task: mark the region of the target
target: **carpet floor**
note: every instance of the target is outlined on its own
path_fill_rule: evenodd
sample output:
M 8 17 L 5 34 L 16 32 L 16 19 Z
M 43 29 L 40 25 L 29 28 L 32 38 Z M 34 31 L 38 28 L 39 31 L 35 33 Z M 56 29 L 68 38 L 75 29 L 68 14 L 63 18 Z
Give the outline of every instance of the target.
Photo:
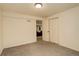
M 39 41 L 34 43 L 28 44 L 27 44 L 19 46 L 8 48 L 4 49 L 2 53 L 2 56 L 79 56 L 79 52 L 73 50 L 59 45 L 54 43 L 43 41 Z

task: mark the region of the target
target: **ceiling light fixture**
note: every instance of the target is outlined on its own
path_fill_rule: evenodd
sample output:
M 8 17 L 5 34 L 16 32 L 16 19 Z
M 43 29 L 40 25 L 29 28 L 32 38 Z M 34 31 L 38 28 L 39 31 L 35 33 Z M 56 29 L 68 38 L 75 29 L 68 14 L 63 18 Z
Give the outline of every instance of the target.
M 38 8 L 40 8 L 44 5 L 41 3 L 35 3 L 35 7 Z

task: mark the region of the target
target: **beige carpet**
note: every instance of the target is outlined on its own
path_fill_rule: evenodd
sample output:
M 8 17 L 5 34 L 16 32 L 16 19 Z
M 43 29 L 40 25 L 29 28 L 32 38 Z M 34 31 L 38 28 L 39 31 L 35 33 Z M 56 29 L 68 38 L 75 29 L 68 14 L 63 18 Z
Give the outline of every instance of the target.
M 38 36 L 40 37 L 37 37 L 37 41 L 39 42 L 42 41 L 42 36 Z
M 79 56 L 79 52 L 66 48 L 58 45 L 54 43 L 42 41 L 39 41 L 34 43 L 28 44 L 27 44 L 15 47 L 4 49 L 2 53 L 2 56 Z

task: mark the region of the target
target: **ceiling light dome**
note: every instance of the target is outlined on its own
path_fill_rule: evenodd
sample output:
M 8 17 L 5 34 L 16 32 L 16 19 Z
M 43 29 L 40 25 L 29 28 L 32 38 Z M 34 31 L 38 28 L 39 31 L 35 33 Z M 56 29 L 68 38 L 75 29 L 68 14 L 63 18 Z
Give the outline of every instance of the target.
M 37 8 L 41 8 L 43 6 L 42 3 L 35 3 L 35 7 Z

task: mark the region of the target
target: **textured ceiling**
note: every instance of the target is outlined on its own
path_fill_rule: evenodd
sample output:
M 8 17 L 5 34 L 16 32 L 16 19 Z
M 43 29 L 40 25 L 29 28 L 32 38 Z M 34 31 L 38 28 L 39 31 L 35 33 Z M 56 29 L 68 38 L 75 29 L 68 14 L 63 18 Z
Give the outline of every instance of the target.
M 19 3 L 13 4 L 15 3 L 12 3 L 8 4 L 2 4 L 4 8 L 3 9 L 3 10 L 8 11 L 20 13 L 29 15 L 34 16 L 39 16 L 37 17 L 46 16 L 50 16 L 57 13 L 61 12 L 70 8 L 71 8 L 75 7 L 79 5 L 78 3 L 44 3 L 42 8 L 38 9 L 34 7 L 34 3 Z

